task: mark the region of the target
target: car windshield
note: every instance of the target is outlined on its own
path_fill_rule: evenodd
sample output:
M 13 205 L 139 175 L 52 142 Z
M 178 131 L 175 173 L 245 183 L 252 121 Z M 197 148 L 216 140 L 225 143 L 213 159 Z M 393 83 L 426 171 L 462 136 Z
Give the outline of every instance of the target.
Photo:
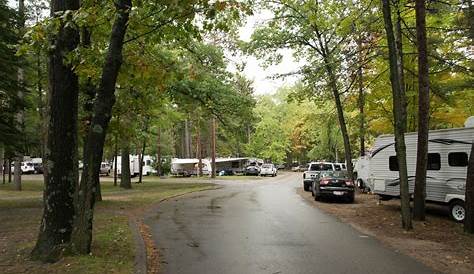
M 319 171 L 332 170 L 332 165 L 330 164 L 311 164 L 310 166 L 310 170 L 313 171 Z
M 266 164 L 262 165 L 262 168 L 271 168 L 271 165 L 269 164 Z

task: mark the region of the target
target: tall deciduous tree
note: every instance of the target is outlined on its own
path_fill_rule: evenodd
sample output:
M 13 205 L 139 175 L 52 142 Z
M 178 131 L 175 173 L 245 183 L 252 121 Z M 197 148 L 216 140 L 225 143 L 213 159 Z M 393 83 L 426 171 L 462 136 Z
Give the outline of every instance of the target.
M 392 18 L 391 6 L 389 0 L 381 0 L 385 28 L 386 32 L 388 48 L 390 71 L 390 79 L 392 91 L 394 125 L 395 139 L 395 145 L 399 169 L 399 176 L 401 203 L 402 223 L 403 228 L 407 230 L 412 230 L 412 225 L 410 207 L 410 198 L 408 184 L 405 137 L 406 125 L 406 114 L 405 95 L 401 83 L 401 60 L 394 33 Z
M 426 22 L 426 13 L 425 0 L 415 0 L 416 24 L 417 41 L 418 55 L 418 132 L 417 153 L 416 172 L 414 196 L 414 219 L 421 221 L 425 219 L 426 178 L 427 174 L 428 146 L 429 116 L 430 101 L 429 90 L 429 77 L 428 56 L 427 45 Z
M 71 251 L 81 254 L 89 254 L 92 241 L 92 234 L 93 214 L 96 192 L 99 182 L 100 164 L 102 160 L 104 144 L 107 130 L 112 114 L 112 108 L 115 102 L 115 88 L 122 61 L 122 53 L 125 35 L 128 25 L 129 16 L 132 6 L 132 0 L 120 0 L 115 3 L 116 11 L 115 17 L 108 44 L 108 50 L 103 68 L 95 102 L 93 109 L 93 116 L 84 147 L 84 165 L 80 183 L 75 200 L 76 208 L 76 214 L 74 218 L 74 228 L 71 240 Z
M 59 30 L 53 37 L 49 55 L 49 70 L 48 75 L 49 83 L 48 106 L 47 149 L 45 155 L 45 167 L 47 171 L 45 177 L 44 202 L 44 209 L 38 239 L 32 253 L 32 258 L 47 262 L 54 262 L 59 258 L 65 246 L 71 239 L 74 210 L 73 198 L 78 179 L 77 144 L 78 79 L 77 75 L 73 71 L 72 65 L 65 63 L 65 56 L 77 48 L 79 41 L 79 34 L 76 28 L 69 21 L 71 16 L 63 16 L 60 20 Z M 57 17 L 67 15 L 66 11 L 79 9 L 79 0 L 52 0 L 51 5 L 51 17 Z

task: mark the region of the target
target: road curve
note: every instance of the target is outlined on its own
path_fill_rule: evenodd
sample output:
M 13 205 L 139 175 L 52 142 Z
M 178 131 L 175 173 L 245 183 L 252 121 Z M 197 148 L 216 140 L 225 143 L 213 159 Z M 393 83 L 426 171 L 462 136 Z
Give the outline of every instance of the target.
M 162 203 L 146 222 L 151 228 L 154 240 L 159 248 L 161 257 L 160 269 L 162 274 L 184 274 L 188 273 L 219 274 L 267 273 L 271 274 L 326 273 L 375 273 L 379 274 L 422 273 L 433 273 L 435 272 L 411 258 L 390 250 L 374 239 L 362 234 L 331 216 L 327 215 L 296 194 L 296 188 L 300 186 L 301 174 L 287 173 L 270 179 L 251 181 L 223 181 L 224 188 L 216 190 L 196 193 Z

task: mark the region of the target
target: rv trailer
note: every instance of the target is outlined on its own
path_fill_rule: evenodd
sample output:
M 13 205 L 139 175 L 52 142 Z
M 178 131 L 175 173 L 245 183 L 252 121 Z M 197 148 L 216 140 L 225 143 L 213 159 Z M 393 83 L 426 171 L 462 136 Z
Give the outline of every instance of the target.
M 464 204 L 468 159 L 474 137 L 474 127 L 468 127 L 464 128 L 459 128 L 436 130 L 429 131 L 428 159 L 426 189 L 426 200 L 430 202 L 442 203 L 450 206 L 450 214 L 453 219 L 458 222 L 463 222 L 465 215 L 465 208 Z M 400 196 L 399 174 L 398 164 L 395 149 L 393 135 L 382 135 L 376 139 L 373 151 L 370 156 L 370 167 L 368 183 L 370 188 L 374 193 L 379 195 L 382 200 L 386 200 Z M 417 150 L 417 132 L 405 134 L 409 188 L 410 193 L 413 194 L 414 190 Z

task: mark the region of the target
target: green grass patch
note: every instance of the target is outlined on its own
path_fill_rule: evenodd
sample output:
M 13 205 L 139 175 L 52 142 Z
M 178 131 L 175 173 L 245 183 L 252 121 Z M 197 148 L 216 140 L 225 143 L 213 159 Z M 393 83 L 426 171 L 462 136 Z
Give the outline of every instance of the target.
M 0 273 L 16 272 L 55 273 L 133 273 L 135 254 L 133 238 L 129 225 L 128 214 L 139 212 L 151 205 L 167 198 L 191 192 L 215 188 L 215 184 L 205 183 L 188 183 L 171 179 L 160 179 L 156 177 L 141 184 L 133 183 L 131 190 L 122 189 L 118 186 L 113 186 L 113 182 L 107 181 L 101 183 L 103 201 L 96 204 L 94 219 L 94 228 L 92 252 L 88 255 L 78 256 L 69 256 L 54 264 L 42 264 L 30 261 L 28 255 L 34 245 L 41 220 L 43 181 L 22 181 L 23 191 L 19 192 L 14 190 L 13 184 L 0 185 L 0 213 L 5 213 L 0 216 L 1 223 L 0 234 L 5 235 L 6 242 L 2 243 L 8 254 L 0 262 Z M 9 266 L 2 270 L 2 265 Z

